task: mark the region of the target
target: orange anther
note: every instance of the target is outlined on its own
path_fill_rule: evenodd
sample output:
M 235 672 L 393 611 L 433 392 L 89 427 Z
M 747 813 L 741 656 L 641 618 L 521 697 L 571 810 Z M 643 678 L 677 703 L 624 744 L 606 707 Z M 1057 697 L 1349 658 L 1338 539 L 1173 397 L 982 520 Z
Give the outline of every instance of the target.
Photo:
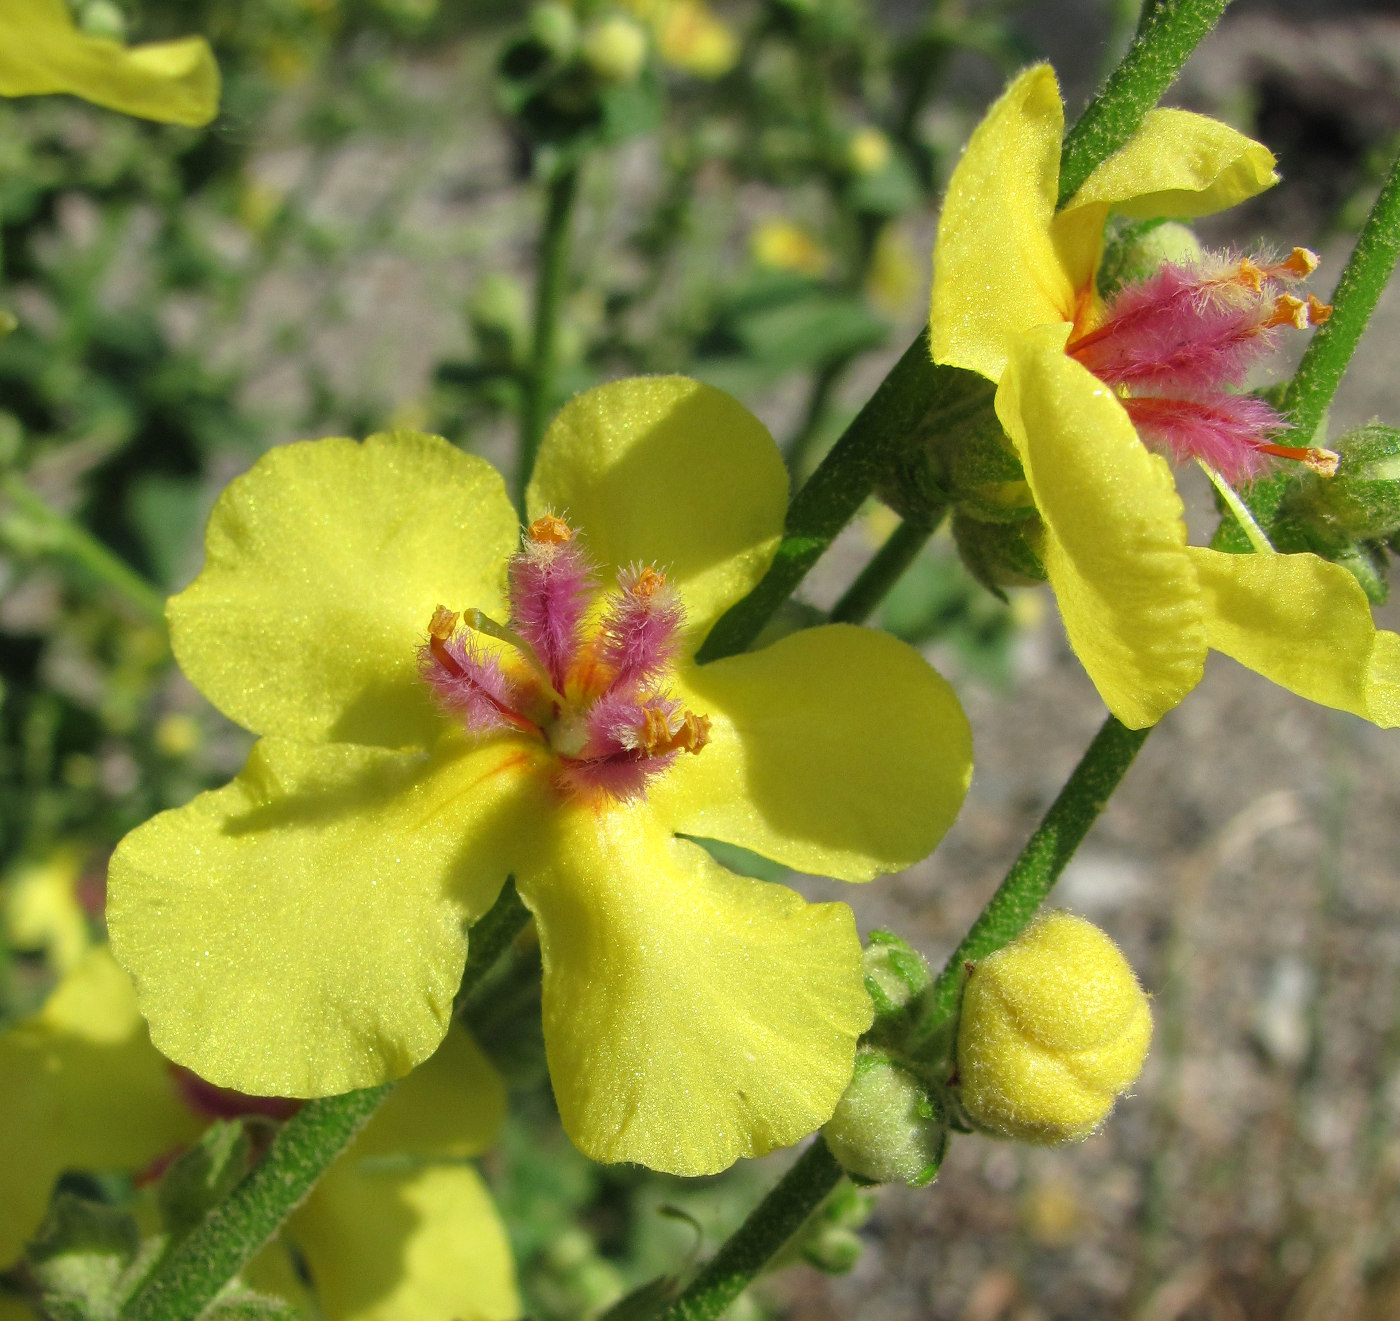
M 677 744 L 689 752 L 697 753 L 708 743 L 711 729 L 711 721 L 709 717 L 685 711 L 682 729 L 677 737 Z
M 428 630 L 430 637 L 443 641 L 449 639 L 456 630 L 459 617 L 457 613 L 450 610 L 444 606 L 440 605 L 436 608 L 428 626 Z
M 1239 282 L 1246 285 L 1255 292 L 1259 292 L 1267 273 L 1253 261 L 1247 257 L 1241 260 L 1237 269 L 1236 278 Z
M 1324 324 L 1331 316 L 1333 309 L 1331 305 L 1323 303 L 1313 295 L 1309 294 L 1307 301 L 1307 310 L 1310 323 L 1315 326 Z
M 641 571 L 632 587 L 633 592 L 644 599 L 649 599 L 658 593 L 666 584 L 665 575 L 649 566 Z
M 1288 447 L 1273 445 L 1260 445 L 1258 451 L 1275 457 L 1300 462 L 1320 476 L 1330 477 L 1334 475 L 1339 463 L 1339 455 L 1332 451 L 1319 448 Z
M 671 751 L 672 734 L 665 712 L 658 708 L 649 707 L 644 710 L 643 724 L 639 737 L 642 749 L 649 756 Z
M 544 545 L 556 545 L 568 543 L 573 539 L 574 532 L 564 520 L 553 515 L 545 515 L 531 523 L 527 531 L 527 537 L 532 543 Z
M 1306 329 L 1308 325 L 1308 305 L 1301 300 L 1291 295 L 1284 294 L 1277 297 L 1271 314 L 1264 324 L 1265 328 L 1287 325 L 1291 325 L 1298 329 Z
M 1319 265 L 1318 255 L 1305 248 L 1295 247 L 1288 258 L 1275 268 L 1281 275 L 1301 280 L 1311 275 Z

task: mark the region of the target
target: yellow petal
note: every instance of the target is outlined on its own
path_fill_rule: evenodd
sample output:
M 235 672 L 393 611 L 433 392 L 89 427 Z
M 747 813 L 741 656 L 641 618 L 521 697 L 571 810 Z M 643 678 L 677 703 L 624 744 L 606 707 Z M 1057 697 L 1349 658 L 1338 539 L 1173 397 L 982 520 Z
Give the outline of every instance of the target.
M 390 1095 L 355 1142 L 353 1153 L 357 1158 L 401 1154 L 430 1158 L 463 1158 L 478 1155 L 496 1140 L 506 1115 L 507 1098 L 503 1080 L 465 1028 L 454 1025 L 432 1057 L 409 1074 Z
M 1052 69 L 1038 64 L 1019 75 L 975 130 L 949 182 L 935 242 L 930 340 L 934 361 L 971 369 L 999 381 L 1014 337 L 1030 327 L 1073 318 L 1075 289 L 1062 268 L 1050 234 L 1057 197 L 1064 110 Z
M 20 862 L 9 872 L 0 891 L 0 919 L 10 943 L 20 949 L 44 949 L 52 966 L 60 973 L 68 972 L 85 954 L 94 941 L 89 920 L 75 891 L 85 863 L 84 851 L 60 845 L 43 858 Z
M 5 1193 L 0 1199 L 0 1269 L 11 1263 L 41 1222 L 55 1178 L 65 1169 L 138 1170 L 197 1135 L 200 1125 L 179 1100 L 168 1065 L 150 1045 L 130 982 L 104 947 L 96 947 L 67 975 L 38 1016 L 0 1035 L 0 1165 Z
M 671 1174 L 696 1175 L 721 1171 L 735 1160 L 793 1144 L 828 1120 L 852 1073 L 856 1040 L 873 1016 L 860 971 L 861 952 L 852 913 L 842 904 L 809 905 L 784 886 L 733 876 L 697 845 L 665 833 L 645 803 L 596 811 L 576 806 L 556 813 L 539 861 L 517 875 L 522 896 L 537 917 L 544 963 L 544 1027 L 550 1073 L 565 1129 L 578 1148 L 595 1161 L 633 1161 Z
M 223 492 L 209 520 L 204 571 L 167 606 L 173 646 L 181 668 L 223 713 L 257 733 L 292 738 L 403 746 L 427 741 L 440 724 L 428 691 L 417 675 L 416 653 L 437 604 L 457 610 L 475 606 L 499 617 L 504 607 L 504 562 L 515 546 L 518 526 L 499 475 L 484 460 L 466 455 L 439 438 L 411 431 L 372 436 L 362 444 L 339 438 L 297 443 L 272 450 Z
M 971 735 L 954 692 L 914 649 L 882 632 L 834 624 L 794 634 L 761 651 L 683 671 L 674 695 L 711 720 L 710 742 L 696 755 L 682 757 L 648 794 L 659 819 L 674 831 L 731 842 L 803 871 L 859 881 L 906 867 L 927 855 L 950 826 L 964 798 L 971 774 Z
M 154 1041 L 165 1054 L 213 1082 L 255 1095 L 315 1096 L 342 1092 L 401 1076 L 436 1050 L 448 1024 L 465 959 L 464 925 L 486 910 L 511 867 L 504 851 L 513 834 L 526 755 L 503 741 L 469 752 L 447 750 L 431 757 L 344 745 L 306 745 L 265 739 L 233 783 L 147 821 L 119 844 L 109 872 L 108 919 L 114 951 L 135 978 Z
M 1182 505 L 1166 463 L 1143 448 L 1123 408 L 1110 390 L 1062 352 L 1068 326 L 1033 330 L 1019 340 L 996 396 L 996 412 L 1019 454 L 1044 527 L 1041 554 L 1072 646 L 1111 712 L 1130 729 L 1152 725 L 1200 681 L 1207 647 L 1199 585 L 1187 547 Z
M 362 1159 L 354 1147 L 327 1172 L 304 1207 L 294 1214 L 286 1231 L 304 1253 L 325 1321 L 510 1321 L 522 1314 L 505 1230 L 482 1180 L 470 1165 L 433 1165 L 409 1169 Z
M 544 438 L 527 499 L 531 519 L 552 511 L 581 529 L 584 543 L 609 579 L 616 569 L 638 562 L 662 568 L 681 593 L 687 610 L 687 651 L 694 652 L 716 618 L 757 584 L 773 558 L 785 516 L 788 480 L 778 449 L 762 423 L 730 396 L 696 381 L 670 376 L 633 378 L 601 386 L 576 398 L 557 415 Z
M 0 96 L 72 93 L 104 107 L 145 118 L 197 127 L 207 123 L 217 114 L 220 88 L 219 72 L 208 44 L 198 37 L 125 48 L 111 39 L 86 35 L 77 30 L 64 0 L 0 0 Z
M 1309 554 L 1229 554 L 1193 547 L 1190 552 L 1197 566 L 1204 595 L 1208 644 L 1285 688 L 1314 702 L 1358 715 L 1385 729 L 1400 726 L 1400 635 L 1376 629 L 1366 594 L 1347 569 Z
M 1151 110 L 1130 142 L 1098 166 L 1054 221 L 1053 233 L 1074 287 L 1083 287 L 1095 272 L 1102 249 L 1103 224 L 1110 211 L 1135 219 L 1190 218 L 1226 209 L 1271 187 L 1277 180 L 1274 155 L 1265 147 L 1217 120 L 1178 109 Z

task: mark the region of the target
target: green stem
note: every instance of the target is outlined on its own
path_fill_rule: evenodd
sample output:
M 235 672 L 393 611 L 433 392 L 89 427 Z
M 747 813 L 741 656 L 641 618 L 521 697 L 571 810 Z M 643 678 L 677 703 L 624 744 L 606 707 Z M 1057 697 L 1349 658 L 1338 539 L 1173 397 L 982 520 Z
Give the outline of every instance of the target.
M 309 1193 L 320 1176 L 361 1130 L 395 1086 L 390 1082 L 376 1087 L 309 1101 L 275 1136 L 265 1158 L 173 1249 L 121 1311 L 121 1321 L 185 1321 L 198 1316 L 218 1293 L 272 1237 L 285 1219 Z M 470 950 L 459 996 L 466 996 L 477 986 L 500 954 L 524 927 L 529 917 L 511 880 L 507 882 L 492 909 L 472 927 Z
M 1188 56 L 1219 20 L 1230 0 L 1160 0 L 1143 18 L 1134 41 L 1121 62 L 1066 136 L 1061 159 L 1059 204 L 1063 206 L 1083 184 L 1094 168 L 1127 143 L 1149 112 L 1178 75 Z
M 820 1134 L 737 1230 L 723 1245 L 659 1321 L 715 1321 L 761 1272 L 839 1183 L 844 1172 Z
M 1031 920 L 1131 765 L 1151 729 L 1130 730 L 1109 716 L 998 888 L 926 994 L 919 1035 L 927 1040 L 956 1014 L 966 963 L 982 959 L 1015 938 Z
M 164 628 L 165 594 L 134 570 L 79 524 L 51 507 L 29 488 L 18 475 L 10 474 L 0 482 L 0 490 L 8 501 L 26 517 L 38 532 L 43 549 L 78 566 L 124 597 L 155 623 Z
M 942 410 L 958 402 L 970 379 L 982 383 L 967 372 L 932 364 L 926 330 L 914 341 L 796 496 L 789 507 L 783 536 L 770 569 L 754 590 L 720 618 L 697 655 L 702 663 L 745 650 L 868 497 L 906 447 L 920 442 Z
M 829 617 L 831 622 L 864 623 L 917 557 L 937 526 L 937 522 L 906 519 L 887 540 L 831 610 Z
M 1305 351 L 1297 371 L 1284 390 L 1281 407 L 1304 442 L 1311 443 L 1400 255 L 1400 158 L 1396 159 L 1366 220 L 1333 295 L 1331 316 L 1317 331 Z
M 523 509 L 524 496 L 553 403 L 559 318 L 567 281 L 570 221 L 578 190 L 579 166 L 576 161 L 561 165 L 548 182 L 544 218 L 539 247 L 531 362 L 522 387 L 516 491 L 517 504 Z

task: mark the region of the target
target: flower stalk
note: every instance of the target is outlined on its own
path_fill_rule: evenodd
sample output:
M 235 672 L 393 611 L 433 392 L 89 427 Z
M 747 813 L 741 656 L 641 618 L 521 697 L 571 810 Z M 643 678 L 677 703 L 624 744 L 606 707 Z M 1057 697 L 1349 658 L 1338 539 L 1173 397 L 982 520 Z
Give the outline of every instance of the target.
M 78 523 L 54 509 L 38 496 L 18 475 L 9 474 L 0 483 L 0 493 L 27 520 L 44 550 L 77 566 L 127 600 L 152 622 L 164 628 L 165 594 L 133 569 Z
M 777 1253 L 794 1236 L 843 1178 L 843 1170 L 820 1134 L 663 1315 L 660 1321 L 716 1321 Z
M 942 520 L 904 519 L 833 607 L 829 616 L 830 622 L 862 624 L 867 620 L 915 560 Z
M 1311 439 L 1317 432 L 1328 407 L 1400 255 L 1400 157 L 1396 158 L 1368 215 L 1332 297 L 1332 315 L 1314 334 L 1301 360 L 1297 372 L 1285 388 L 1281 402 L 1283 412 L 1289 415 L 1297 435 Z
M 523 509 L 524 493 L 529 482 L 553 402 L 556 371 L 559 321 L 567 284 L 570 226 L 579 184 L 580 166 L 576 160 L 560 164 L 547 183 L 545 214 L 539 246 L 531 360 L 522 387 L 515 496 L 518 507 Z

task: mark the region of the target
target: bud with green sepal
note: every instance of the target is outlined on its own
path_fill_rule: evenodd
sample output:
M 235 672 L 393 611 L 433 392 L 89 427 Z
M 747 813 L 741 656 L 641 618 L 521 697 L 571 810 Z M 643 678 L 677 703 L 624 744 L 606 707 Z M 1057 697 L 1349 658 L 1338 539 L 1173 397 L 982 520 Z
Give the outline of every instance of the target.
M 1153 1029 L 1148 1001 L 1131 968 L 1112 940 L 1093 924 L 1064 912 L 1052 912 L 1037 919 L 1021 936 L 974 967 L 965 988 L 957 1039 L 958 1095 L 967 1118 L 979 1128 L 1004 1137 L 1045 1145 L 1080 1140 L 1094 1132 L 1108 1116 L 1118 1097 L 1138 1078 Z
M 862 1045 L 857 1055 L 852 1080 L 822 1132 L 834 1155 L 852 1178 L 869 1183 L 901 1182 L 924 1187 L 935 1178 L 947 1147 L 948 1129 L 944 1104 L 933 1090 L 884 1050 Z
M 1109 298 L 1125 284 L 1140 283 L 1153 275 L 1166 263 L 1189 267 L 1199 263 L 1203 255 L 1201 244 L 1192 230 L 1181 222 L 1166 220 L 1135 221 L 1116 216 L 1110 221 L 1105 234 L 1105 247 L 1096 278 L 1097 289 L 1101 297 Z
M 1036 539 L 1041 527 L 1039 518 L 1028 518 L 1015 523 L 992 523 L 970 516 L 960 508 L 953 517 L 952 533 L 963 563 L 976 580 L 997 596 L 1005 599 L 1004 587 L 1036 585 L 1046 580 L 1046 573 L 1036 547 Z
M 908 1021 L 910 1008 L 931 983 L 932 979 L 927 963 L 919 953 L 894 933 L 882 929 L 871 932 L 863 957 L 863 970 L 866 989 L 875 1007 L 876 1019 L 871 1035 L 896 1032 Z

